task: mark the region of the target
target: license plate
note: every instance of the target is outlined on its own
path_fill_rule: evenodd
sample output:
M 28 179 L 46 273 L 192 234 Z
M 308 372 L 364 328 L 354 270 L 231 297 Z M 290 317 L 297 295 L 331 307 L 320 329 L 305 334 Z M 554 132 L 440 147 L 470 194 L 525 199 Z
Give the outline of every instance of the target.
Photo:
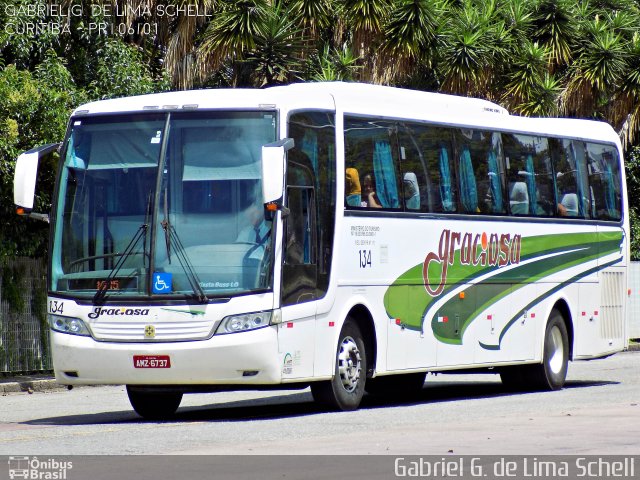
M 170 359 L 169 355 L 134 355 L 133 360 L 134 368 L 170 368 L 171 366 Z

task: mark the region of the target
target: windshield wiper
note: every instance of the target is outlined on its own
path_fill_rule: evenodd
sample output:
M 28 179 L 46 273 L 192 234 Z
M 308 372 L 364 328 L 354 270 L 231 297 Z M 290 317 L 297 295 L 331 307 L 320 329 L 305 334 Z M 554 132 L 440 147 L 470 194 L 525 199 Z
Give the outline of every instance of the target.
M 146 238 L 148 227 L 147 222 L 140 225 L 137 231 L 123 252 L 119 256 L 118 260 L 113 268 L 107 277 L 100 286 L 93 298 L 94 303 L 98 304 L 104 300 L 109 289 L 112 281 L 117 275 L 123 266 L 126 260 L 129 258 L 140 241 L 142 239 L 145 244 L 145 255 L 146 253 Z
M 175 245 L 175 255 L 182 268 L 193 291 L 199 302 L 203 303 L 207 303 L 208 299 L 203 289 L 190 261 L 183 245 L 175 229 L 170 223 L 168 217 L 167 194 L 165 189 L 164 204 L 164 218 L 161 225 L 164 230 L 168 264 L 171 264 L 171 253 L 172 241 Z
M 120 254 L 113 254 L 113 256 L 119 256 L 118 260 L 107 277 L 100 286 L 94 296 L 93 301 L 97 304 L 102 302 L 106 298 L 107 292 L 110 288 L 111 282 L 117 275 L 128 258 L 133 254 L 135 249 L 142 238 L 143 244 L 143 266 L 148 258 L 147 247 L 147 234 L 149 225 L 151 210 L 151 195 L 148 196 L 145 217 L 145 221 L 138 229 L 123 252 Z

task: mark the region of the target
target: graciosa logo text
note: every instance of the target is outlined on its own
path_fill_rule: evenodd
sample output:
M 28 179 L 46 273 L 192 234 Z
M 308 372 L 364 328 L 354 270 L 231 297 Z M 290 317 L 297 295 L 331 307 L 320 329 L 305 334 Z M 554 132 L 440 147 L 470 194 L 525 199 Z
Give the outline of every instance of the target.
M 105 315 L 110 316 L 146 316 L 150 313 L 148 308 L 128 308 L 120 307 L 114 308 L 94 307 L 94 309 L 91 313 L 87 314 L 90 319 L 96 319 L 101 316 Z
M 469 265 L 475 267 L 502 267 L 520 262 L 521 245 L 522 239 L 521 235 L 491 233 L 489 235 L 485 232 L 479 234 L 456 232 L 446 229 L 441 233 L 437 252 L 429 252 L 423 264 L 423 275 L 426 292 L 433 297 L 440 295 L 443 291 L 447 280 L 448 268 L 456 261 L 456 251 L 459 251 L 458 262 L 462 265 Z

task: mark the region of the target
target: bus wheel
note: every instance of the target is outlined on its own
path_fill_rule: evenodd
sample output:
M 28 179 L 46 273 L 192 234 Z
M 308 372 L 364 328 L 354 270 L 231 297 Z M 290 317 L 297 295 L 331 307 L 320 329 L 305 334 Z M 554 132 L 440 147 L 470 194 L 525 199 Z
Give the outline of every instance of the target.
M 360 330 L 355 322 L 348 318 L 344 325 L 340 334 L 336 356 L 336 366 L 332 380 L 328 381 L 315 382 L 311 384 L 311 390 L 315 401 L 332 409 L 343 410 L 354 410 L 358 408 L 364 393 L 366 378 L 366 355 L 364 343 Z
M 159 392 L 141 389 L 127 385 L 127 393 L 131 404 L 136 413 L 148 420 L 161 420 L 169 418 L 173 416 L 180 404 L 183 394 L 178 392 Z
M 557 390 L 563 387 L 567 374 L 569 349 L 567 329 L 562 316 L 558 310 L 553 309 L 549 318 L 545 331 L 543 360 L 541 364 L 531 365 L 531 378 L 534 387 L 543 390 Z

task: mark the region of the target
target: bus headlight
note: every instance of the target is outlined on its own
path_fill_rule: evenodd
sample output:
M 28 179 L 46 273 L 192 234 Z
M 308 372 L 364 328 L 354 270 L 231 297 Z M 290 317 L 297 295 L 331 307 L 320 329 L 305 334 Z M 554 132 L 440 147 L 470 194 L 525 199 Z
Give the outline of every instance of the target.
M 80 319 L 71 317 L 64 317 L 56 315 L 49 315 L 49 323 L 52 330 L 63 333 L 84 336 L 90 336 L 90 333 L 84 322 Z
M 264 311 L 262 312 L 258 312 L 229 316 L 224 318 L 220 324 L 216 331 L 216 335 L 235 333 L 257 329 L 265 327 L 270 324 L 273 311 Z

